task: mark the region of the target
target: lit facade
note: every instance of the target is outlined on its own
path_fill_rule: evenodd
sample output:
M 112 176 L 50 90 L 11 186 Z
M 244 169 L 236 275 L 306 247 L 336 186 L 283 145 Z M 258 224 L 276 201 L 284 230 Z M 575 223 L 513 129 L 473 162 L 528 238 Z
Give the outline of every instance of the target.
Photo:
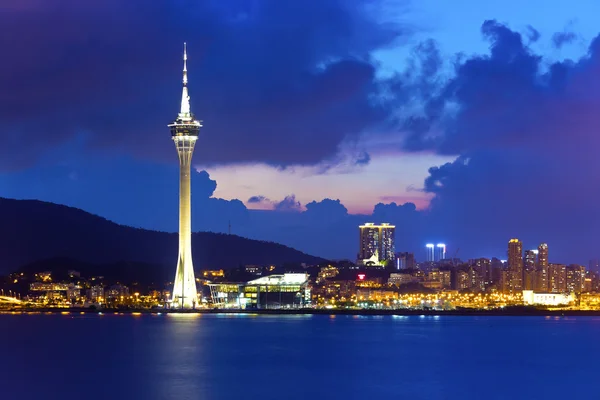
M 536 293 L 531 290 L 523 290 L 523 303 L 526 305 L 533 305 L 556 306 L 563 306 L 572 304 L 575 300 L 575 296 L 573 294 L 555 293 Z
M 548 291 L 552 293 L 565 293 L 567 290 L 567 279 L 566 266 L 562 264 L 549 264 L 548 271 Z
M 545 242 L 539 245 L 538 250 L 537 268 L 536 277 L 536 291 L 542 292 L 549 291 L 549 273 L 548 266 L 549 268 L 548 255 L 548 246 Z
M 526 290 L 535 290 L 536 267 L 538 250 L 526 250 L 524 258 L 523 283 L 523 288 Z
M 225 283 L 209 284 L 213 305 L 219 308 L 240 308 L 263 309 L 300 308 L 310 306 L 311 300 L 311 291 L 308 285 L 308 274 L 302 273 L 285 273 L 287 274 L 265 276 L 245 283 Z
M 574 293 L 579 294 L 586 290 L 585 289 L 586 270 L 584 266 L 574 265 L 570 265 L 566 270 L 566 291 L 569 293 Z
M 195 308 L 197 301 L 197 292 L 192 259 L 191 244 L 191 189 L 190 180 L 192 156 L 201 125 L 194 117 L 190 109 L 190 99 L 187 86 L 187 52 L 184 44 L 183 88 L 180 111 L 175 121 L 169 125 L 172 138 L 175 144 L 179 159 L 180 170 L 179 179 L 179 245 L 178 258 L 172 298 L 172 308 Z
M 438 243 L 436 246 L 435 257 L 435 261 L 439 261 L 447 259 L 446 258 L 446 245 L 442 243 Z
M 427 243 L 429 244 L 426 244 L 426 261 L 429 262 L 434 262 L 435 260 L 435 245 L 431 243 Z
M 523 257 L 522 242 L 519 240 L 514 238 L 509 240 L 508 247 L 508 269 L 510 273 L 510 290 L 516 292 L 520 292 L 523 288 Z
M 369 261 L 377 259 L 377 264 L 382 261 L 393 261 L 395 257 L 395 226 L 388 223 L 383 223 L 379 225 L 372 223 L 366 223 L 363 225 L 359 226 L 359 250 L 358 259 Z

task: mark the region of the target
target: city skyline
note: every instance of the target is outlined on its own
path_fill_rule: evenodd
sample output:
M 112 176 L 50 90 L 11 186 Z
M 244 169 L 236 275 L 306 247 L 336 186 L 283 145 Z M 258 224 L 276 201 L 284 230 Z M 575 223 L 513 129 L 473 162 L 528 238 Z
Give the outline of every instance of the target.
M 526 249 L 547 241 L 557 262 L 569 260 L 583 264 L 599 257 L 595 234 L 600 215 L 596 202 L 600 189 L 594 184 L 600 165 L 596 155 L 598 132 L 600 41 L 592 16 L 600 7 L 593 2 L 561 3 L 540 17 L 541 1 L 520 4 L 518 13 L 498 0 L 479 12 L 469 0 L 453 6 L 424 2 L 388 1 L 379 8 L 362 2 L 297 2 L 289 9 L 267 1 L 258 6 L 242 2 L 213 7 L 201 2 L 185 12 L 160 1 L 133 11 L 137 4 L 89 6 L 73 1 L 68 9 L 31 0 L 9 2 L 0 22 L 10 30 L 31 25 L 30 35 L 18 35 L 5 46 L 7 62 L 0 67 L 0 82 L 11 95 L 0 97 L 0 148 L 4 149 L 0 159 L 0 197 L 33 198 L 78 207 L 125 225 L 177 232 L 176 166 L 159 129 L 171 115 L 177 94 L 173 81 L 179 44 L 186 39 L 199 60 L 193 67 L 197 109 L 212 125 L 192 172 L 194 230 L 222 232 L 281 243 L 326 258 L 354 258 L 356 226 L 366 221 L 389 222 L 396 226 L 396 249 L 421 254 L 424 243 L 446 243 L 449 257 L 460 247 L 460 258 L 503 257 L 507 238 L 518 236 Z M 27 150 L 13 144 L 25 135 L 34 140 Z M 108 19 L 118 34 L 105 31 Z M 67 23 L 56 24 L 66 11 Z

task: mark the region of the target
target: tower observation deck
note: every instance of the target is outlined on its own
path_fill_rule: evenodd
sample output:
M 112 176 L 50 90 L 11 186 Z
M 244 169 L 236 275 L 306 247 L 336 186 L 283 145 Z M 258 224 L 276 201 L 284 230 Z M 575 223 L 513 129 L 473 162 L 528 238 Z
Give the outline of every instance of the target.
M 197 292 L 192 259 L 191 244 L 191 187 L 190 182 L 191 162 L 196 141 L 202 125 L 200 121 L 196 120 L 190 110 L 190 98 L 188 94 L 187 63 L 187 48 L 184 42 L 183 67 L 183 87 L 180 111 L 175 121 L 168 125 L 178 154 L 180 167 L 179 182 L 179 250 L 173 291 L 172 308 L 195 308 L 197 301 Z

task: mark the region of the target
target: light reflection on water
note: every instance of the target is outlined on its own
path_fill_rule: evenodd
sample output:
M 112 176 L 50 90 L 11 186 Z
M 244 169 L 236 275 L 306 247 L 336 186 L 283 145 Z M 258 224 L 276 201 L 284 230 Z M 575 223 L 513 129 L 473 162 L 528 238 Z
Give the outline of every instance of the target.
M 429 399 L 582 398 L 592 398 L 595 391 L 596 359 L 600 354 L 600 318 L 400 316 L 355 316 L 218 314 L 102 315 L 71 313 L 67 315 L 0 315 L 0 352 L 3 364 L 2 380 L 13 384 L 3 386 L 0 399 L 79 398 L 94 400 L 112 398 L 135 399 L 251 399 L 394 398 Z M 562 378 L 548 383 L 548 378 L 558 372 Z M 508 382 L 512 385 L 498 385 L 493 382 Z

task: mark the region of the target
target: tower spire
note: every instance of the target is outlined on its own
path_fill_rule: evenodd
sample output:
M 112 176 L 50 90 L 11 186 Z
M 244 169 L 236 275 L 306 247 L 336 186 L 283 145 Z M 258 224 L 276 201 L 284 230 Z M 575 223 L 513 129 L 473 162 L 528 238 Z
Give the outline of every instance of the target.
M 179 118 L 183 120 L 191 120 L 192 118 L 190 111 L 190 98 L 188 94 L 188 90 L 187 85 L 188 81 L 187 74 L 187 46 L 185 42 L 184 43 L 183 66 L 183 85 L 182 94 L 181 107 L 179 115 Z

